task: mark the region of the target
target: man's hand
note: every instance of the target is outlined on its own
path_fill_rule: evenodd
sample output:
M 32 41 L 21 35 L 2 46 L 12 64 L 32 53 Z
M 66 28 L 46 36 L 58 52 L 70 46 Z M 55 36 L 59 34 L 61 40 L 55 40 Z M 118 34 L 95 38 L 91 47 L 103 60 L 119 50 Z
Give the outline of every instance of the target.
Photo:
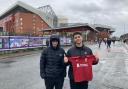
M 64 62 L 67 63 L 68 62 L 68 58 L 65 56 L 64 58 Z
M 96 60 L 99 60 L 100 57 L 99 52 L 97 52 L 93 55 L 96 57 Z
M 93 61 L 93 65 L 94 65 L 98 64 L 99 60 L 100 57 L 98 52 L 97 51 L 94 55 L 96 59 L 97 60 Z

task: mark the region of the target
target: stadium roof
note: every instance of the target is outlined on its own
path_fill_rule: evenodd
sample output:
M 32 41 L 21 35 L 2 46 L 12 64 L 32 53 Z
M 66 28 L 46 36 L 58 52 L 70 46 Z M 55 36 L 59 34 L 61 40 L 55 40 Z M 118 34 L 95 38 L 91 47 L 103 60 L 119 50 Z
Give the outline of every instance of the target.
M 20 1 L 17 1 L 16 3 L 11 6 L 4 12 L 0 15 L 0 18 L 3 18 L 1 17 L 5 15 L 10 11 L 11 11 L 17 7 L 18 6 L 22 7 L 28 10 L 29 11 L 34 13 L 38 15 L 51 27 L 54 27 L 52 26 L 53 24 L 49 22 L 51 21 L 48 21 L 46 16 L 45 13 L 44 13 L 41 11 L 31 6 L 24 3 Z
M 105 28 L 109 30 L 111 32 L 115 32 L 115 29 L 110 26 L 106 25 L 96 24 L 92 24 L 94 25 L 90 25 L 95 28 L 97 27 L 104 28 Z M 97 28 L 97 30 L 98 30 L 98 29 Z
M 63 29 L 74 28 L 78 27 L 82 27 L 87 26 L 93 29 L 94 31 L 99 32 L 99 31 L 92 27 L 87 23 L 83 24 L 78 24 L 72 25 L 61 27 L 51 28 L 47 29 L 43 29 L 43 31 L 53 30 L 57 29 L 55 30 Z

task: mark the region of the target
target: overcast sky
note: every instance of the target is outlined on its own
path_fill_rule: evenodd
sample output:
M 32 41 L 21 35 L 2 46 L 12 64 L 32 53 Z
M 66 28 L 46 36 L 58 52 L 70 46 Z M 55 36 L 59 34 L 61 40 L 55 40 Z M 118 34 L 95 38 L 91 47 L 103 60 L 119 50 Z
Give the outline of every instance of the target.
M 20 1 L 25 2 L 25 3 L 37 8 L 38 7 L 43 6 L 48 4 L 51 5 L 51 6 L 57 15 L 62 16 L 63 16 L 67 17 L 70 23 L 75 23 L 75 22 L 79 23 L 81 22 L 95 24 L 99 24 L 108 25 L 114 28 L 115 28 L 116 32 L 112 35 L 119 36 L 125 33 L 128 33 L 128 0 L 19 0 Z M 7 9 L 11 5 L 17 1 L 19 1 L 17 0 L 0 0 L 0 13 L 1 13 Z

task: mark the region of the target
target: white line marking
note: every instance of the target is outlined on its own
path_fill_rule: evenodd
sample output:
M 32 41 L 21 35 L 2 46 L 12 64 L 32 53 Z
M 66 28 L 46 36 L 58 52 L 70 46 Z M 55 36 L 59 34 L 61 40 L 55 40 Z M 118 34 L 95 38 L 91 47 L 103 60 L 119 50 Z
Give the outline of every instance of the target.
M 127 74 L 128 74 L 128 59 L 125 59 L 125 66 Z

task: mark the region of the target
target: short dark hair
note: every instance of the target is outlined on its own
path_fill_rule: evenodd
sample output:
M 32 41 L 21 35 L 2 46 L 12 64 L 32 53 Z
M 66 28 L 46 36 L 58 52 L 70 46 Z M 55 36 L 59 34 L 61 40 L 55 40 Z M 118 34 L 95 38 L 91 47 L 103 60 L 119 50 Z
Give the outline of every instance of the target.
M 73 39 L 75 35 L 78 35 L 82 36 L 82 33 L 78 32 L 74 32 L 73 35 Z

